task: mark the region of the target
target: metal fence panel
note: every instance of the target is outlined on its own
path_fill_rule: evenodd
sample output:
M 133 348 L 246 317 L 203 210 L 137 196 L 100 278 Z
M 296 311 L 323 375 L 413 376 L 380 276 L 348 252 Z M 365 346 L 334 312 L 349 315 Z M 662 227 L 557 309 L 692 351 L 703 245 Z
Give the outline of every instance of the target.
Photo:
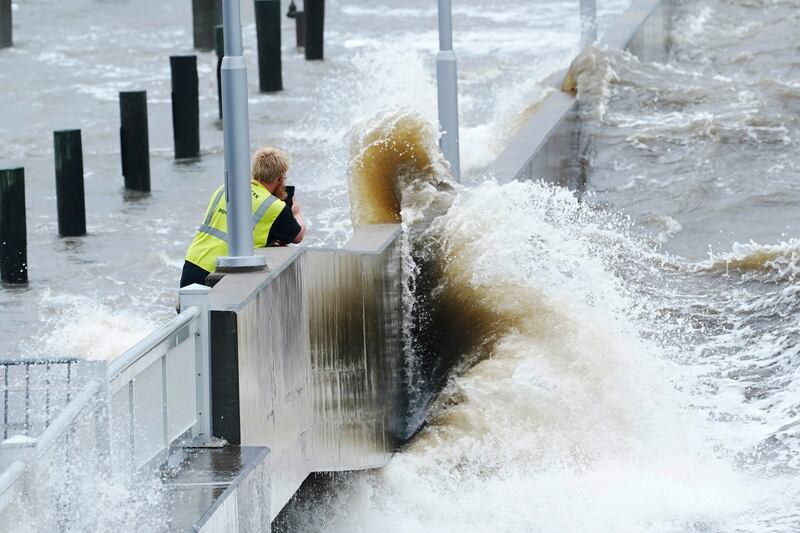
M 195 369 L 195 338 L 191 336 L 170 350 L 166 357 L 167 399 L 167 432 L 169 443 L 197 426 L 197 403 Z
M 164 399 L 164 383 L 162 367 L 163 359 L 147 367 L 134 378 L 133 385 L 133 399 L 134 447 L 135 467 L 140 467 L 156 456 L 165 446 L 165 437 L 164 428 L 165 424 Z
M 110 423 L 110 436 L 112 460 L 113 464 L 129 467 L 132 471 L 135 467 L 133 453 L 133 430 L 134 426 L 131 397 L 132 393 L 132 381 L 122 388 L 110 395 L 109 405 Z
M 210 438 L 208 322 L 206 298 L 209 288 L 194 286 L 187 293 L 185 311 L 153 332 L 111 364 L 81 362 L 76 359 L 0 359 L 0 400 L 2 404 L 0 427 L 0 531 L 23 520 L 32 524 L 47 524 L 58 531 L 78 526 L 90 528 L 100 524 L 82 508 L 89 502 L 97 480 L 119 472 L 133 473 L 159 456 L 166 457 L 169 447 L 183 438 L 206 440 Z M 79 367 L 94 368 L 80 378 Z M 23 510 L 26 517 L 18 516 L 16 510 Z

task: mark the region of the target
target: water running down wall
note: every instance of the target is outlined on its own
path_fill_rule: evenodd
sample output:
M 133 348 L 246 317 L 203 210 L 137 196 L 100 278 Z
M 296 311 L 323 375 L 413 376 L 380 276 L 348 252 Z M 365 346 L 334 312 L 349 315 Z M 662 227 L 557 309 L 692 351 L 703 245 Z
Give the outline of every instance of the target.
M 390 226 L 372 228 L 368 234 L 362 234 L 364 248 L 347 248 L 341 251 L 285 250 L 266 250 L 271 274 L 226 276 L 213 290 L 211 300 L 214 434 L 236 444 L 269 446 L 270 452 L 272 517 L 276 515 L 311 471 L 356 469 L 382 466 L 401 440 L 404 429 L 403 358 L 400 335 L 401 284 L 398 227 Z

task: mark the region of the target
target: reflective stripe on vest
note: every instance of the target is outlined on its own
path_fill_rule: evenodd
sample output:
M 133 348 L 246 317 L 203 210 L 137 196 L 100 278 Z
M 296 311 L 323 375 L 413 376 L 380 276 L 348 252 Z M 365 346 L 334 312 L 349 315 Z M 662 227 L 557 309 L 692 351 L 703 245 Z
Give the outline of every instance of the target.
M 227 215 L 224 204 L 224 185 L 212 194 L 203 223 L 199 227 L 186 256 L 186 260 L 210 272 L 216 270 L 216 258 L 228 254 L 227 237 Z M 253 201 L 252 227 L 255 247 L 265 247 L 271 226 L 286 204 L 273 195 L 261 184 L 254 182 L 251 185 Z

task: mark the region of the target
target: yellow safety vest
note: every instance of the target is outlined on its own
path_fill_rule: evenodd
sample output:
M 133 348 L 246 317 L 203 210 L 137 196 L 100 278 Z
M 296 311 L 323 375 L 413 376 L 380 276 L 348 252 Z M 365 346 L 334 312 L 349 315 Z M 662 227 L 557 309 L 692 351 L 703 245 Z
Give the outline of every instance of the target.
M 228 255 L 226 204 L 224 184 L 212 194 L 206 213 L 204 221 L 199 228 L 186 254 L 186 260 L 210 272 L 216 271 L 216 258 Z M 284 208 L 286 204 L 273 195 L 260 183 L 253 181 L 251 185 L 252 193 L 252 214 L 253 234 L 255 247 L 265 247 L 269 232 L 272 225 Z

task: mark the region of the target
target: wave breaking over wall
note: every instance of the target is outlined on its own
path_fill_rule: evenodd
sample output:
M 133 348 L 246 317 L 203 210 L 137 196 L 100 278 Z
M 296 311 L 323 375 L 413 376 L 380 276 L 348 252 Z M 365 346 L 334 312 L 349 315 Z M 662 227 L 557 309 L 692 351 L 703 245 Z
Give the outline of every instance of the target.
M 355 124 L 350 135 L 351 155 L 349 169 L 349 191 L 352 223 L 356 227 L 368 224 L 397 223 L 402 222 L 406 230 L 414 231 L 419 226 L 446 212 L 451 202 L 454 184 L 449 172 L 449 167 L 437 146 L 438 134 L 436 127 L 415 111 L 389 111 Z
M 724 356 L 731 353 L 725 326 L 698 330 L 698 323 L 717 308 L 706 299 L 675 290 L 710 282 L 692 266 L 662 252 L 637 235 L 627 217 L 576 199 L 568 190 L 536 183 L 485 183 L 470 189 L 455 187 L 440 170 L 431 127 L 399 113 L 374 118 L 355 140 L 352 178 L 362 190 L 353 198 L 354 220 L 381 222 L 400 219 L 410 231 L 406 320 L 414 421 L 421 428 L 384 470 L 338 476 L 325 494 L 295 500 L 281 519 L 277 529 L 311 531 L 484 531 L 488 523 L 497 531 L 669 531 L 758 530 L 786 500 L 780 493 L 798 494 L 790 478 L 765 476 L 759 469 L 741 468 L 747 457 L 756 457 L 775 436 L 753 429 L 749 415 L 735 415 L 741 408 L 731 396 L 740 384 L 728 382 Z M 383 187 L 374 204 L 363 188 L 373 179 Z M 708 394 L 709 383 L 720 383 L 726 394 Z M 744 432 L 751 436 L 744 444 L 730 436 Z
M 432 328 L 437 322 L 435 314 L 439 307 L 429 289 L 438 285 L 437 256 L 428 252 L 428 240 L 423 236 L 433 220 L 447 212 L 456 194 L 456 186 L 451 177 L 448 165 L 437 145 L 438 135 L 436 127 L 415 111 L 396 110 L 382 113 L 356 124 L 350 134 L 351 153 L 349 179 L 351 214 L 354 227 L 368 224 L 401 223 L 403 227 L 404 309 L 404 343 L 407 356 L 406 371 L 410 405 L 407 436 L 413 434 L 422 423 L 425 411 L 432 398 L 441 387 L 452 365 L 452 358 L 443 358 L 440 351 L 428 345 L 424 340 L 436 336 Z
M 472 189 L 460 190 L 449 211 L 431 222 L 414 247 L 430 270 L 426 287 L 428 322 L 415 322 L 417 335 L 425 326 L 436 341 L 416 339 L 417 343 L 450 354 L 457 369 L 427 413 L 425 426 L 382 471 L 348 476 L 326 497 L 297 502 L 288 519 L 290 529 L 324 531 L 412 531 L 483 531 L 489 522 L 499 531 L 615 531 L 668 530 L 703 530 L 697 524 L 719 524 L 739 515 L 753 505 L 763 487 L 746 479 L 714 449 L 702 432 L 702 417 L 686 408 L 693 401 L 687 391 L 675 386 L 682 374 L 659 341 L 642 333 L 650 327 L 664 295 L 646 295 L 659 275 L 659 256 L 630 235 L 627 219 L 582 204 L 568 191 L 539 184 L 513 182 L 502 186 L 489 182 Z

